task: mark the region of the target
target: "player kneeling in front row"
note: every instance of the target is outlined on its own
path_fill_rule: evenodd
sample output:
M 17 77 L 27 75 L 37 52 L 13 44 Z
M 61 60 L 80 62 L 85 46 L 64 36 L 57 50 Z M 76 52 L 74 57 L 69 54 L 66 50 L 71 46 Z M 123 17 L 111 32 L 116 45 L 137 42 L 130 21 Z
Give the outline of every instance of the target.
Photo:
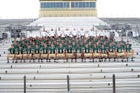
M 15 56 L 15 50 L 13 45 L 11 45 L 11 46 L 8 50 L 9 52 L 7 56 L 7 63 L 9 63 L 9 58 L 12 58 L 13 61 L 12 61 L 14 64 Z
M 55 56 L 54 61 L 55 63 L 58 59 L 58 49 L 56 47 L 55 52 Z
M 50 63 L 52 58 L 53 59 L 54 59 L 55 62 L 55 53 L 56 49 L 52 43 L 51 47 L 49 47 L 48 58 Z
M 84 49 L 85 51 L 85 60 L 86 62 L 86 58 L 90 58 L 91 56 L 90 50 L 92 49 L 90 49 L 91 47 L 87 44 Z
M 106 62 L 107 57 L 107 53 L 106 49 L 104 45 L 102 45 L 101 50 L 102 56 L 101 54 L 102 61 Z
M 42 61 L 44 59 L 46 59 L 46 62 L 48 62 L 48 54 L 49 56 L 48 52 L 49 54 L 49 49 L 48 49 L 46 44 L 44 44 L 43 48 L 42 46 L 43 50 L 43 54 L 42 52 L 41 57 Z
M 119 43 L 117 47 L 117 55 L 116 53 L 117 59 L 121 58 L 122 63 L 123 61 L 123 54 L 124 56 L 123 52 L 123 48 L 120 43 Z
M 23 51 L 22 58 L 25 64 L 26 61 L 25 60 L 30 58 L 30 53 L 31 53 L 29 49 L 30 47 L 29 45 L 28 48 L 26 47 L 23 48 Z
M 91 59 L 93 63 L 94 61 L 94 51 L 91 47 L 90 52 L 91 56 L 90 57 L 90 61 Z
M 64 46 L 63 48 L 62 43 L 60 43 L 60 45 L 58 47 L 58 59 L 63 59 L 64 57 Z
M 132 45 L 128 43 L 130 42 L 127 42 L 125 49 L 127 61 L 128 61 L 128 58 L 131 57 L 131 61 L 135 61 L 133 60 L 134 56 L 134 49 L 131 48 Z
M 81 58 L 83 63 L 83 58 L 85 60 L 86 59 L 85 56 L 85 50 L 83 48 L 81 52 Z
M 43 57 L 42 59 L 43 51 L 43 47 L 42 45 L 39 49 L 39 61 L 40 59 L 43 64 Z
M 65 58 L 66 62 L 68 62 L 68 58 L 67 51 L 65 48 L 63 53 L 64 57 L 64 60 Z
M 37 44 L 35 47 L 35 54 L 33 56 L 33 60 L 37 59 L 39 63 L 40 61 L 40 55 L 39 46 Z
M 74 58 L 76 63 L 77 61 L 77 53 L 75 49 L 74 49 L 72 53 L 72 63 Z
M 72 47 L 69 43 L 68 46 L 66 48 L 67 54 L 66 52 L 68 59 L 67 60 L 70 58 L 72 62 L 72 56 L 73 54 L 72 53 L 73 49 L 72 51 Z
M 115 45 L 112 45 L 115 43 L 111 43 L 108 47 L 108 51 L 109 59 L 109 62 L 111 58 L 114 58 L 114 61 L 118 60 L 116 59 L 118 58 L 116 49 L 117 49 Z
M 16 64 L 18 61 L 16 60 L 22 60 L 19 62 L 22 62 L 23 56 L 23 50 L 20 46 L 17 50 L 16 48 L 16 56 L 15 54 Z

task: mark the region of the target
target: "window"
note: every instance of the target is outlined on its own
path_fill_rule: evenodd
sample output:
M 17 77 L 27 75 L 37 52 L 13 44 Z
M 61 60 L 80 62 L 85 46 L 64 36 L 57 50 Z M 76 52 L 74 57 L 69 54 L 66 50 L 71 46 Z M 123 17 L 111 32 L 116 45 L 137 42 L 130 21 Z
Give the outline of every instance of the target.
M 95 8 L 96 6 L 95 2 L 90 2 L 90 7 Z
M 89 5 L 90 3 L 89 2 L 85 2 L 85 5 L 82 7 L 89 8 L 90 6 Z
M 96 2 L 72 2 L 71 5 L 72 8 L 96 8 Z
M 41 3 L 41 8 L 44 8 L 44 3 Z
M 41 4 L 41 8 L 69 8 L 69 2 L 42 2 Z

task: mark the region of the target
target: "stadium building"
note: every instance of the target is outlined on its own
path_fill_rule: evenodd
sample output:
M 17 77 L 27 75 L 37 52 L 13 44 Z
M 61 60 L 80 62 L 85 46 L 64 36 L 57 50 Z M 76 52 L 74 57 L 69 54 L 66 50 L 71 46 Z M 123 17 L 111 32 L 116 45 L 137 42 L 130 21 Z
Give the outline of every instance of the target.
M 29 32 L 27 33 L 28 37 L 33 36 L 40 36 L 49 35 L 54 36 L 55 32 L 58 35 L 62 34 L 62 36 L 69 35 L 71 31 L 74 35 L 82 35 L 86 34 L 86 36 L 90 35 L 94 36 L 104 36 L 102 35 L 111 36 L 109 35 L 113 32 L 115 36 L 119 36 L 118 33 L 116 33 L 113 31 L 107 26 L 108 24 L 97 17 L 97 0 L 40 0 L 40 10 L 39 19 L 31 23 L 30 26 L 34 26 L 39 25 L 37 26 L 42 26 L 41 32 L 34 32 L 34 34 Z M 108 27 L 105 31 L 105 28 L 102 27 L 104 26 L 106 26 Z M 99 30 L 99 25 L 100 27 L 102 24 L 102 26 Z M 92 32 L 92 31 L 94 30 L 94 32 L 93 33 L 89 33 Z M 60 31 L 57 30 L 59 29 Z M 94 35 L 92 34 L 94 33 Z
M 96 6 L 97 0 L 40 0 L 40 15 L 38 16 L 43 17 L 63 17 L 78 16 L 97 16 L 97 8 Z

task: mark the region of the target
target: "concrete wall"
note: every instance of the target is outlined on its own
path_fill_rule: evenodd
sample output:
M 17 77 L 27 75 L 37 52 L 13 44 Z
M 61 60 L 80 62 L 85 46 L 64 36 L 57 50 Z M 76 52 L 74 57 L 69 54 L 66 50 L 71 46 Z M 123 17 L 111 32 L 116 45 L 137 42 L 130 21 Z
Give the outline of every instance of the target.
M 74 16 L 97 16 L 97 10 L 95 9 L 69 9 L 71 10 L 63 9 L 59 10 L 61 9 L 57 10 L 40 10 L 40 15 L 38 16 L 43 17 L 64 17 L 62 16 L 66 17 L 69 16 L 67 17 L 71 16 L 69 17 Z

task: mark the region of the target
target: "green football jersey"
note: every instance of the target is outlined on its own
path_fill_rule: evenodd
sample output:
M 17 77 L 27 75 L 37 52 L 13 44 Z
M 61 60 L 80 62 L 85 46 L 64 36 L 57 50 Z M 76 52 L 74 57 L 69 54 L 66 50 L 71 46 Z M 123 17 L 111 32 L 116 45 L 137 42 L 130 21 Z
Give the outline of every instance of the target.
M 21 48 L 18 49 L 18 54 L 23 54 L 23 49 Z
M 27 48 L 27 53 L 30 54 L 31 52 L 31 48 Z
M 39 53 L 39 48 L 35 48 L 35 53 L 39 54 L 37 53 Z
M 123 48 L 121 46 L 117 46 L 117 52 L 121 53 Z
M 130 47 L 133 45 L 130 44 L 128 45 L 126 45 L 126 51 L 129 52 L 130 52 L 132 48 Z
M 68 47 L 66 48 L 68 53 L 72 53 L 72 47 Z
M 54 47 L 50 47 L 49 50 L 51 54 L 54 54 L 55 52 L 55 48 Z
M 94 48 L 94 52 L 98 52 L 98 47 L 94 47 L 93 50 Z
M 63 53 L 63 47 L 58 47 L 58 53 Z
M 104 53 L 106 52 L 106 48 L 105 47 L 101 47 L 101 52 Z
M 28 48 L 23 48 L 23 53 L 28 53 Z
M 43 53 L 48 53 L 48 47 L 43 47 Z
M 43 53 L 43 48 L 45 47 L 40 47 L 39 49 L 39 53 Z
M 78 47 L 76 47 L 74 48 L 75 52 L 80 53 L 80 48 Z
M 85 53 L 89 53 L 90 51 L 90 47 L 85 47 Z
M 15 54 L 15 52 L 14 48 L 10 48 L 7 50 L 11 53 L 9 54 Z
M 31 49 L 31 53 L 35 53 L 35 47 L 32 46 Z
M 114 49 L 112 44 L 110 47 L 109 45 L 109 51 L 112 52 L 113 52 Z

